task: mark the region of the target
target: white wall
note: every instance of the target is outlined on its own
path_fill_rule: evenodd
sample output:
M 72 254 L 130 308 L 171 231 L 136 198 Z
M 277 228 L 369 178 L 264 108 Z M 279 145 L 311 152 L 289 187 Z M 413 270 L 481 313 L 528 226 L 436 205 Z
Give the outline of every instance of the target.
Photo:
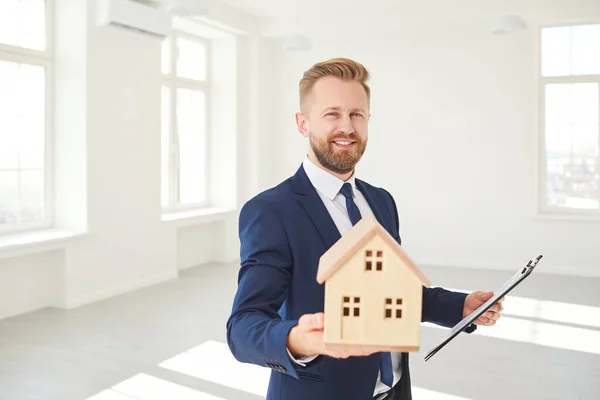
M 388 189 L 395 198 L 399 209 L 403 245 L 418 263 L 448 266 L 509 269 L 513 270 L 539 254 L 546 256 L 538 270 L 588 276 L 600 276 L 600 221 L 577 222 L 536 219 L 536 138 L 537 132 L 536 31 L 532 29 L 520 36 L 499 37 L 490 35 L 490 24 L 463 23 L 451 24 L 415 24 L 403 29 L 376 28 L 377 32 L 372 34 L 366 30 L 355 35 L 316 28 L 311 32 L 315 48 L 311 53 L 287 54 L 282 64 L 281 106 L 271 114 L 283 116 L 273 135 L 279 151 L 273 155 L 280 167 L 271 171 L 272 181 L 280 181 L 297 171 L 308 145 L 296 130 L 293 116 L 297 109 L 297 85 L 303 71 L 315 62 L 335 56 L 349 56 L 365 64 L 372 74 L 372 114 L 369 145 L 358 171 L 361 178 Z
M 83 236 L 39 253 L 0 258 L 0 319 L 47 306 L 72 307 L 176 277 L 179 270 L 208 262 L 228 262 L 238 258 L 236 207 L 257 190 L 256 159 L 250 156 L 240 157 L 239 150 L 251 132 L 257 133 L 259 128 L 250 125 L 251 107 L 256 107 L 258 85 L 243 85 L 228 92 L 232 107 L 223 115 L 229 123 L 218 127 L 219 137 L 229 137 L 235 145 L 226 147 L 220 139 L 212 141 L 215 159 L 227 164 L 217 170 L 226 175 L 229 192 L 215 192 L 216 206 L 227 206 L 230 211 L 190 219 L 162 221 L 160 201 L 160 42 L 145 36 L 95 25 L 95 0 L 57 0 L 56 5 L 56 51 L 55 154 L 57 170 L 55 178 L 59 203 L 57 218 L 58 228 L 75 230 Z M 229 69 L 237 81 L 256 82 L 259 51 L 257 20 L 215 2 L 211 12 L 221 26 L 237 29 L 237 40 L 226 42 L 229 50 L 242 50 Z

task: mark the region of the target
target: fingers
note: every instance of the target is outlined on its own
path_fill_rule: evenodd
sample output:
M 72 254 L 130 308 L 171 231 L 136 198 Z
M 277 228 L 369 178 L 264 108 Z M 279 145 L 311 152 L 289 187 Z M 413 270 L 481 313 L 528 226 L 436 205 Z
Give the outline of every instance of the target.
M 491 307 L 490 308 L 488 311 L 490 311 L 494 312 L 499 313 L 503 311 L 503 306 L 501 304 L 497 303 Z
M 478 318 L 475 322 L 476 325 L 481 325 L 490 326 L 495 325 L 496 321 L 498 321 L 500 317 L 500 313 L 488 311 Z
M 368 356 L 379 351 L 375 346 L 369 346 L 365 347 L 357 345 L 348 345 L 346 346 L 338 346 L 334 349 L 330 349 L 326 350 L 325 354 L 331 357 L 343 359 L 354 356 Z
M 474 323 L 476 325 L 478 325 L 491 326 L 493 325 L 497 322 L 485 316 L 480 316 Z
M 486 301 L 490 299 L 494 295 L 493 292 L 489 292 L 480 291 L 476 292 L 476 296 L 478 299 L 482 301 Z
M 324 313 L 317 313 L 315 314 L 308 314 L 302 315 L 298 322 L 298 324 L 302 329 L 307 330 L 320 330 L 324 328 Z

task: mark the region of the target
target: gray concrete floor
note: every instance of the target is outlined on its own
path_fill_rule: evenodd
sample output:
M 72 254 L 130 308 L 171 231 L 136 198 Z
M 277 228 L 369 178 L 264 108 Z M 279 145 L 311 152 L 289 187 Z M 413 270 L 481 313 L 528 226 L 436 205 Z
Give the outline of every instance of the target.
M 0 321 L 0 400 L 83 400 L 99 395 L 93 400 L 208 399 L 202 393 L 217 396 L 210 398 L 257 400 L 264 397 L 240 385 L 233 387 L 217 379 L 198 378 L 193 371 L 182 373 L 159 365 L 208 341 L 225 342 L 225 324 L 236 287 L 237 266 L 212 264 L 184 271 L 179 279 L 69 311 L 46 309 Z M 600 399 L 600 280 L 535 274 L 513 292 L 506 302 L 506 317 L 494 328 L 482 328 L 474 335 L 461 335 L 428 362 L 423 362 L 423 354 L 449 331 L 428 326 L 422 328 L 422 351 L 411 356 L 411 367 L 416 400 L 484 399 L 488 400 L 575 399 Z M 425 272 L 435 285 L 466 290 L 494 290 L 513 273 L 425 267 Z M 118 395 L 111 388 L 140 374 L 187 387 L 190 396 L 147 389 L 145 394 Z M 217 372 L 220 364 L 197 353 L 193 369 Z

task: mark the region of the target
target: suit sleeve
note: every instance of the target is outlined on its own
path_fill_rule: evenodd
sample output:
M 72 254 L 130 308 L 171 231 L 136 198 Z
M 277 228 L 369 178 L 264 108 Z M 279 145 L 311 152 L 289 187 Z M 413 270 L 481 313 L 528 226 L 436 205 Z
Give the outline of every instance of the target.
M 292 259 L 285 230 L 275 210 L 266 202 L 254 198 L 244 205 L 239 215 L 239 228 L 241 265 L 238 277 L 238 286 L 233 303 L 232 312 L 226 324 L 228 346 L 237 361 L 269 367 L 275 370 L 298 378 L 294 367 L 288 355 L 286 344 L 289 331 L 299 322 L 295 320 L 282 320 L 278 312 L 284 301 L 292 272 Z
M 453 292 L 439 287 L 433 288 L 423 287 L 422 302 L 422 322 L 428 322 L 447 327 L 452 327 L 462 320 L 465 299 L 468 294 L 457 292 Z M 386 191 L 391 200 L 391 206 L 397 228 L 394 232 L 396 240 L 401 243 L 399 232 L 399 220 L 397 208 L 395 201 L 389 192 Z M 464 330 L 469 334 L 476 329 L 476 325 L 472 324 Z

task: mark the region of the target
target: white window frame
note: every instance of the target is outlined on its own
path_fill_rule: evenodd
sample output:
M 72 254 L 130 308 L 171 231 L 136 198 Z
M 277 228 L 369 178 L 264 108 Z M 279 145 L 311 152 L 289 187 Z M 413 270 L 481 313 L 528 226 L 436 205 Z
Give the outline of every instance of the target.
M 54 0 L 45 0 L 46 38 L 45 50 L 41 51 L 0 43 L 0 60 L 32 65 L 45 68 L 45 151 L 45 197 L 44 202 L 45 208 L 44 212 L 45 218 L 41 221 L 0 225 L 0 236 L 25 232 L 48 229 L 52 227 L 54 223 L 53 174 L 53 124 L 52 120 L 53 112 L 53 95 L 54 91 L 53 80 L 53 54 L 54 36 L 53 21 Z
M 547 204 L 547 159 L 545 141 L 545 87 L 547 84 L 560 83 L 598 83 L 600 93 L 600 74 L 596 75 L 542 76 L 542 32 L 543 28 L 572 26 L 596 24 L 600 24 L 600 20 L 587 20 L 583 21 L 556 22 L 538 25 L 536 42 L 537 46 L 537 57 L 536 70 L 538 81 L 538 161 L 538 186 L 538 215 L 542 216 L 557 216 L 577 219 L 596 220 L 600 219 L 600 210 L 573 209 L 571 208 L 551 206 Z M 600 166 L 600 154 L 597 165 Z M 600 131 L 599 133 L 599 147 L 600 145 Z
M 211 52 L 210 41 L 195 35 L 180 31 L 176 31 L 168 38 L 171 55 L 169 67 L 169 74 L 162 74 L 162 86 L 166 86 L 169 90 L 169 110 L 169 142 L 170 146 L 168 168 L 168 200 L 167 205 L 162 207 L 163 213 L 168 213 L 207 208 L 210 204 L 210 194 L 209 190 L 211 186 L 209 168 L 210 164 L 211 128 L 210 114 L 211 102 L 211 92 L 210 88 L 211 76 Z M 181 88 L 202 91 L 205 96 L 205 130 L 206 134 L 204 179 L 205 185 L 204 189 L 205 197 L 205 202 L 190 204 L 179 204 L 179 155 L 177 121 L 176 111 L 177 107 L 177 100 L 176 91 Z M 183 38 L 203 44 L 206 50 L 206 75 L 204 81 L 190 79 L 178 77 L 176 73 L 178 55 L 176 43 L 178 38 Z M 162 178 L 161 180 L 161 199 L 162 197 Z

